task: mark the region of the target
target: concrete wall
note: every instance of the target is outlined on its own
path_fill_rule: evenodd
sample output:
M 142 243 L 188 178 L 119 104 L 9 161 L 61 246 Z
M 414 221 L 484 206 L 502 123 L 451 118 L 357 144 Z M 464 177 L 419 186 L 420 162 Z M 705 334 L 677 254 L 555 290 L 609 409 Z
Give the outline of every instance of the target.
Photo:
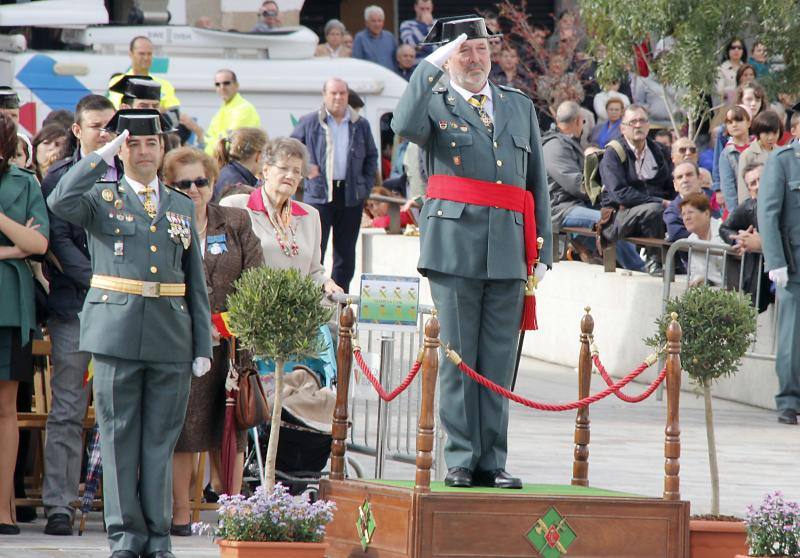
M 523 355 L 576 368 L 579 346 L 580 322 L 586 306 L 590 306 L 595 322 L 595 340 L 599 348 L 602 362 L 612 375 L 621 377 L 637 366 L 652 351 L 641 340 L 655 333 L 654 321 L 661 311 L 662 280 L 642 274 L 619 270 L 615 273 L 604 273 L 601 267 L 575 262 L 559 262 L 547 275 L 537 292 L 537 305 L 540 329 L 526 334 Z M 418 238 L 386 234 L 382 231 L 364 230 L 358 243 L 357 270 L 350 291 L 358 293 L 360 272 L 403 275 L 415 275 L 418 256 Z M 774 370 L 774 361 L 747 357 L 734 378 L 720 380 L 712 390 L 716 396 L 774 410 L 773 396 L 777 391 L 777 380 Z M 755 352 L 774 355 L 774 313 L 772 307 L 759 317 L 759 330 Z M 431 303 L 428 282 L 423 278 L 421 285 L 421 301 Z M 652 381 L 658 373 L 655 365 L 642 376 L 643 381 Z M 685 286 L 680 280 L 672 285 L 672 295 L 680 294 Z M 694 388 L 685 374 L 681 388 L 690 391 Z M 637 393 L 642 386 L 634 384 L 627 392 Z M 330 248 L 327 252 L 326 268 L 330 269 Z

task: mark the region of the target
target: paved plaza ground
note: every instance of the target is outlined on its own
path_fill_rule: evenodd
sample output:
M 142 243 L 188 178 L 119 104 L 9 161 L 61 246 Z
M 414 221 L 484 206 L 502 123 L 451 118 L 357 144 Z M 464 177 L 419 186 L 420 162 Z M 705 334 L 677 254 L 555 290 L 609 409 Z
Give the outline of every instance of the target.
M 800 428 L 777 424 L 774 412 L 715 399 L 715 418 L 721 478 L 721 513 L 742 515 L 747 504 L 758 502 L 765 493 L 779 488 L 791 499 L 800 500 L 800 469 L 796 463 L 800 454 Z M 645 402 L 632 405 L 610 398 L 591 406 L 590 485 L 650 496 L 660 496 L 663 485 L 663 446 L 666 403 L 653 397 Z M 571 476 L 574 419 L 575 413 L 545 413 L 529 410 L 512 404 L 508 469 L 528 482 L 568 484 Z M 99 558 L 109 556 L 99 513 L 92 513 L 83 537 L 50 537 L 43 534 L 44 520 L 22 525 L 22 536 L 0 538 L 0 558 L 44 558 L 48 557 Z M 691 502 L 692 513 L 708 513 L 710 504 L 710 487 L 702 400 L 690 394 L 681 393 L 681 495 Z M 565 402 L 576 397 L 576 372 L 572 369 L 532 360 L 524 360 L 517 390 L 529 398 L 554 402 Z M 187 539 L 173 538 L 177 558 L 218 557 L 218 551 L 208 538 L 192 537 Z M 413 479 L 413 467 L 393 464 L 388 467 L 388 476 Z M 603 389 L 602 379 L 594 377 L 592 393 Z M 368 458 L 358 456 L 366 471 L 373 469 Z M 634 394 L 643 388 L 633 384 L 625 390 Z M 203 517 L 213 521 L 214 514 L 209 512 Z

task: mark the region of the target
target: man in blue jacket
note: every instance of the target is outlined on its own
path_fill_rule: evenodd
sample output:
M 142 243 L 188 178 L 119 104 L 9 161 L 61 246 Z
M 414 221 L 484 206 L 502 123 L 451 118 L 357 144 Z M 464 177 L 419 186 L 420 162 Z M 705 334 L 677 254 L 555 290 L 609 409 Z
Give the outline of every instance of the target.
M 331 275 L 332 280 L 347 292 L 355 270 L 355 248 L 359 233 L 362 213 L 365 201 L 369 196 L 375 181 L 378 159 L 378 153 L 368 122 L 348 106 L 348 87 L 346 82 L 339 78 L 329 78 L 323 88 L 323 105 L 319 110 L 302 116 L 291 136 L 302 142 L 308 149 L 311 169 L 304 186 L 304 201 L 315 207 L 319 212 L 322 225 L 321 249 L 323 261 L 331 229 L 333 229 L 333 269 Z
M 630 236 L 664 239 L 663 212 L 668 206 L 675 193 L 672 184 L 672 163 L 670 155 L 662 145 L 648 138 L 650 123 L 648 112 L 643 106 L 633 104 L 624 111 L 621 126 L 623 138 L 624 157 L 620 157 L 614 149 L 607 148 L 599 166 L 601 181 L 604 187 L 601 199 L 601 207 L 616 209 L 616 214 L 610 229 L 603 237 L 615 240 Z M 647 271 L 652 275 L 663 274 L 660 251 L 650 249 L 645 264 Z
M 46 425 L 46 441 L 44 452 L 43 504 L 48 518 L 44 533 L 51 535 L 71 535 L 74 510 L 71 503 L 77 499 L 81 468 L 82 426 L 91 385 L 84 385 L 84 378 L 91 355 L 79 349 L 80 322 L 77 315 L 82 309 L 92 275 L 86 234 L 83 228 L 67 222 L 49 211 L 50 225 L 50 251 L 53 257 L 45 261 L 50 288 L 48 300 L 48 330 L 51 338 L 53 371 L 51 382 L 52 402 Z M 112 137 L 103 129 L 115 112 L 112 102 L 105 97 L 91 94 L 84 97 L 77 104 L 72 132 L 79 143 L 73 155 L 53 164 L 42 183 L 43 196 L 48 197 L 62 176 L 80 160 L 107 143 Z M 122 174 L 122 164 L 116 158 L 116 165 L 109 168 L 103 179 L 116 181 Z

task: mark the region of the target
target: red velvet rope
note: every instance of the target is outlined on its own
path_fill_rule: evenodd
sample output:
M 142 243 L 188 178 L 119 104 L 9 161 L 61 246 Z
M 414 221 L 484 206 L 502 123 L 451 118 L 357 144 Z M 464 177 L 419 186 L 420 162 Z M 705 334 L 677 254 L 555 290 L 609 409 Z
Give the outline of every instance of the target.
M 483 386 L 500 395 L 516 403 L 522 404 L 527 407 L 543 411 L 567 411 L 585 407 L 602 399 L 618 391 L 646 370 L 649 366 L 647 362 L 643 363 L 617 383 L 594 395 L 569 403 L 560 405 L 541 403 L 522 397 L 500 386 L 481 375 L 467 365 L 462 361 L 456 365 L 462 372 Z M 667 373 L 665 367 L 662 374 Z
M 666 376 L 666 366 L 658 376 L 643 393 L 637 396 L 629 396 L 618 390 L 614 392 L 617 397 L 623 401 L 630 403 L 638 403 L 648 398 L 664 380 Z M 600 361 L 598 354 L 592 355 L 593 362 L 601 376 L 608 386 L 613 386 L 613 380 L 607 372 L 605 368 Z
M 413 380 L 421 368 L 421 361 L 416 360 L 409 373 L 402 383 L 390 393 L 386 392 L 378 380 L 370 370 L 363 358 L 359 348 L 354 348 L 353 352 L 359 367 L 370 382 L 382 400 L 389 402 L 396 398 L 399 394 L 406 390 Z

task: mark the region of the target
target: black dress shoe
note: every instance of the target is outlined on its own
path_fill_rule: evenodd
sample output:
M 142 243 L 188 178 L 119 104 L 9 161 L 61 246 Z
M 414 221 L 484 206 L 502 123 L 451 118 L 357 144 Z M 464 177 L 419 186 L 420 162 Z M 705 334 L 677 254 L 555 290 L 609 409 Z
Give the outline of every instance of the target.
M 117 550 L 111 554 L 110 558 L 139 558 L 138 554 L 132 551 L 128 550 Z
M 147 554 L 145 558 L 175 558 L 174 554 L 170 551 L 164 550 L 160 550 L 149 554 Z
M 37 515 L 36 508 L 32 506 L 16 506 L 16 521 L 19 523 L 29 523 L 34 521 L 37 519 Z
M 521 479 L 511 475 L 503 469 L 497 469 L 489 471 L 476 471 L 474 477 L 474 481 L 477 486 L 511 489 L 522 489 L 522 484 Z
M 192 536 L 191 525 L 190 523 L 181 525 L 172 523 L 170 530 L 170 534 L 174 536 L 187 537 Z
M 14 524 L 0 524 L 0 535 L 16 535 L 20 534 L 20 530 L 18 526 Z
M 217 503 L 219 499 L 219 495 L 215 492 L 209 482 L 204 488 L 203 493 L 204 499 L 206 503 Z
M 44 531 L 45 534 L 59 536 L 69 536 L 73 534 L 71 517 L 64 513 L 55 513 L 48 516 L 46 525 Z
M 448 472 L 445 478 L 445 485 L 449 487 L 460 487 L 467 488 L 473 486 L 472 476 L 472 472 L 470 469 L 462 467 L 453 467 L 448 469 Z
M 778 422 L 782 424 L 793 425 L 798 425 L 797 412 L 793 409 L 784 409 L 778 412 Z

